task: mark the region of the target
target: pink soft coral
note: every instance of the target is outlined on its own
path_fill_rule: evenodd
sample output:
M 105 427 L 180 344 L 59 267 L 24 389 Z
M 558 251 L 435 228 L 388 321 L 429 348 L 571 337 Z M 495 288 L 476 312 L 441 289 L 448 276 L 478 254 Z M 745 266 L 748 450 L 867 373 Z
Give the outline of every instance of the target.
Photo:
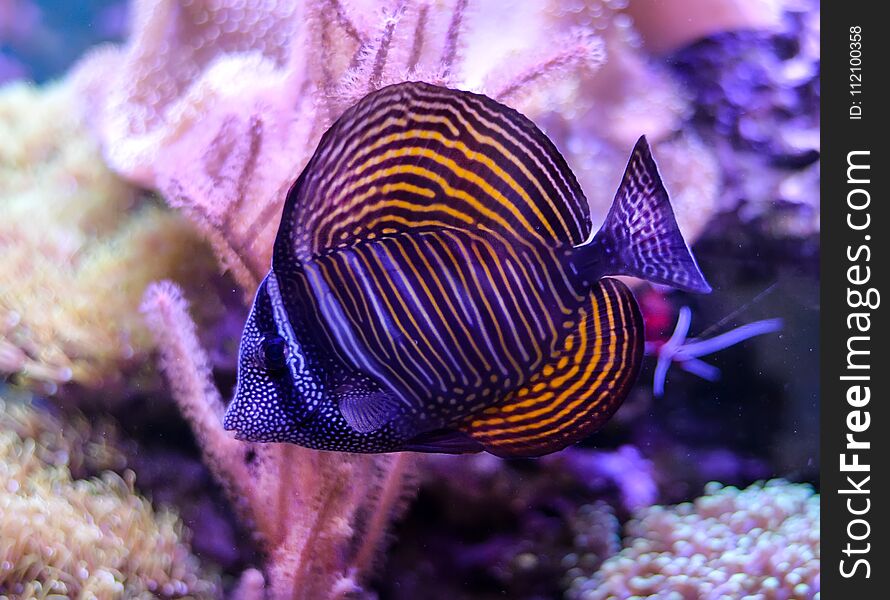
M 77 77 L 95 106 L 93 123 L 112 167 L 128 179 L 160 191 L 170 204 L 186 212 L 212 242 L 225 267 L 229 268 L 244 289 L 252 293 L 258 283 L 257 274 L 266 270 L 285 192 L 310 156 L 323 130 L 347 107 L 375 88 L 407 79 L 420 79 L 455 87 L 469 87 L 463 79 L 462 49 L 468 9 L 466 0 L 446 4 L 395 2 L 380 11 L 378 2 L 356 7 L 339 0 L 271 1 L 249 9 L 237 1 L 167 0 L 152 2 L 143 0 L 134 3 L 134 35 L 124 48 L 98 50 L 81 65 Z M 589 33 L 576 31 L 555 36 L 543 57 L 510 61 L 524 66 L 511 81 L 497 77 L 502 65 L 489 62 L 481 70 L 491 94 L 514 98 L 555 75 L 585 64 L 598 65 L 603 60 L 602 45 Z

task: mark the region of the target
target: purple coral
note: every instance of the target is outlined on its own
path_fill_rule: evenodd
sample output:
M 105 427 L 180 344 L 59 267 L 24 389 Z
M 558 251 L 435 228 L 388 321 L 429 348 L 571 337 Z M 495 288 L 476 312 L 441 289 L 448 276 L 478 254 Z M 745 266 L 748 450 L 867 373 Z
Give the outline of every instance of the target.
M 818 159 L 818 137 L 811 134 L 818 129 L 819 75 L 820 71 L 818 3 L 802 2 L 784 13 L 782 26 L 775 30 L 726 31 L 706 38 L 679 51 L 671 59 L 676 71 L 695 94 L 696 120 L 713 128 L 718 136 L 729 138 L 734 145 L 766 154 L 776 165 L 800 168 Z
M 577 576 L 572 580 L 567 596 L 572 599 L 595 600 L 611 598 L 655 598 L 704 599 L 754 597 L 777 600 L 818 598 L 820 589 L 820 499 L 810 486 L 775 480 L 762 484 L 756 484 L 744 490 L 713 483 L 706 487 L 706 494 L 693 502 L 671 507 L 656 506 L 642 510 L 627 526 L 628 539 L 622 551 L 604 562 L 600 570 L 591 577 Z
M 658 499 L 658 491 L 653 464 L 643 456 L 637 447 L 632 445 L 624 445 L 613 451 L 602 451 L 574 448 L 542 458 L 548 469 L 565 472 L 576 478 L 591 492 L 603 492 L 613 488 L 617 491 L 621 507 L 629 511 L 652 505 Z
M 675 329 L 669 340 L 660 345 L 653 342 L 646 342 L 646 353 L 657 357 L 657 361 L 652 391 L 657 398 L 663 396 L 666 377 L 671 364 L 675 362 L 684 370 L 709 381 L 716 381 L 720 375 L 719 369 L 700 360 L 699 357 L 710 354 L 734 345 L 749 338 L 780 330 L 782 326 L 782 319 L 770 319 L 758 321 L 744 325 L 708 339 L 686 339 L 691 322 L 691 308 L 681 307 Z

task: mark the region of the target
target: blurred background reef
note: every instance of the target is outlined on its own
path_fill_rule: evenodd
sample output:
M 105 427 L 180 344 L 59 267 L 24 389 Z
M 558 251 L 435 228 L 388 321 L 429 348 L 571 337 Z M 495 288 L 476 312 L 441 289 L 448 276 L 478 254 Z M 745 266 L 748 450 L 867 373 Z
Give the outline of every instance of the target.
M 0 597 L 193 598 L 506 598 L 716 597 L 817 598 L 819 585 L 818 386 L 811 374 L 818 337 L 819 6 L 814 0 L 545 0 L 275 0 L 256 5 L 236 0 L 0 0 Z M 641 284 L 636 287 L 653 353 L 670 337 L 682 306 L 692 309 L 691 337 L 710 338 L 761 318 L 782 318 L 782 332 L 756 337 L 707 357 L 721 378 L 708 382 L 674 366 L 661 398 L 654 397 L 652 360 L 631 396 L 605 430 L 561 453 L 536 460 L 503 461 L 492 456 L 325 457 L 300 449 L 248 447 L 222 437 L 215 418 L 234 386 L 237 345 L 252 292 L 266 269 L 284 192 L 306 163 L 323 131 L 347 107 L 373 89 L 409 78 L 483 92 L 527 114 L 555 141 L 588 195 L 594 222 L 602 221 L 636 137 L 647 134 L 684 231 L 716 292 L 703 298 Z

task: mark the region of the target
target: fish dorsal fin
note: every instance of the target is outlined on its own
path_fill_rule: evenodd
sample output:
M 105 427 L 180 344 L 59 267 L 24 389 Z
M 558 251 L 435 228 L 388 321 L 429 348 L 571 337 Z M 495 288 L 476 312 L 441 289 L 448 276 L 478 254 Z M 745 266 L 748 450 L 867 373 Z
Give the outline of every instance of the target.
M 573 175 L 555 146 L 532 122 L 518 112 L 484 96 L 411 81 L 387 87 L 370 94 L 345 112 L 324 135 L 315 153 L 288 195 L 275 247 L 275 261 L 295 258 L 300 261 L 369 239 L 413 229 L 487 229 L 511 238 L 524 238 L 536 242 L 578 245 L 590 234 L 589 205 Z
M 555 452 L 586 437 L 607 422 L 627 396 L 638 374 L 643 356 L 643 321 L 638 307 L 629 289 L 617 279 L 604 278 L 594 285 L 587 302 L 579 309 L 577 331 L 566 337 L 561 352 L 541 367 L 526 385 L 509 394 L 503 401 L 466 418 L 456 427 L 483 445 L 486 451 L 502 457 L 533 457 Z
M 343 392 L 339 397 L 337 402 L 341 413 L 349 425 L 359 433 L 370 433 L 380 428 L 397 415 L 397 401 L 389 394 L 377 391 L 372 392 L 361 390 Z

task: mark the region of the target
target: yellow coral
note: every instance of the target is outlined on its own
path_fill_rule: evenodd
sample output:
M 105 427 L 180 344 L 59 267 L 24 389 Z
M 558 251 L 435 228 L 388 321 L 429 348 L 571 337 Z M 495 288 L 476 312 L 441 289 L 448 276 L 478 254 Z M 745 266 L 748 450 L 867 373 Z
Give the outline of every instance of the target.
M 190 552 L 184 540 L 183 526 L 178 517 L 168 510 L 153 511 L 150 503 L 134 493 L 132 472 L 124 478 L 109 472 L 93 480 L 73 480 L 64 461 L 49 464 L 44 460 L 47 454 L 38 441 L 5 430 L 0 433 L 0 595 L 11 594 L 17 598 L 88 597 L 105 599 L 153 597 L 182 598 L 210 598 L 216 595 L 217 583 L 200 572 L 197 560 Z M 17 418 L 37 424 L 43 419 L 31 409 L 19 407 Z M 1 401 L 0 411 L 7 412 Z
M 142 357 L 151 343 L 136 309 L 144 287 L 155 278 L 172 277 L 182 282 L 213 271 L 212 260 L 186 220 L 150 201 L 140 200 L 139 192 L 106 169 L 97 146 L 87 134 L 77 109 L 78 103 L 70 85 L 58 84 L 42 89 L 16 83 L 0 91 L 0 194 L 0 336 L 0 373 L 14 373 L 27 382 L 46 382 L 51 387 L 70 380 L 96 387 L 119 375 L 120 362 Z
M 10 390 L 6 392 L 9 402 L 0 397 L 0 431 L 12 432 L 24 439 L 29 438 L 35 440 L 37 457 L 45 463 L 56 466 L 67 466 L 75 478 L 108 470 L 123 471 L 127 464 L 127 458 L 120 446 L 121 442 L 119 432 L 113 421 L 97 417 L 91 422 L 78 412 L 62 415 L 60 411 L 48 406 L 44 409 L 35 408 L 27 394 L 21 393 L 10 399 Z

